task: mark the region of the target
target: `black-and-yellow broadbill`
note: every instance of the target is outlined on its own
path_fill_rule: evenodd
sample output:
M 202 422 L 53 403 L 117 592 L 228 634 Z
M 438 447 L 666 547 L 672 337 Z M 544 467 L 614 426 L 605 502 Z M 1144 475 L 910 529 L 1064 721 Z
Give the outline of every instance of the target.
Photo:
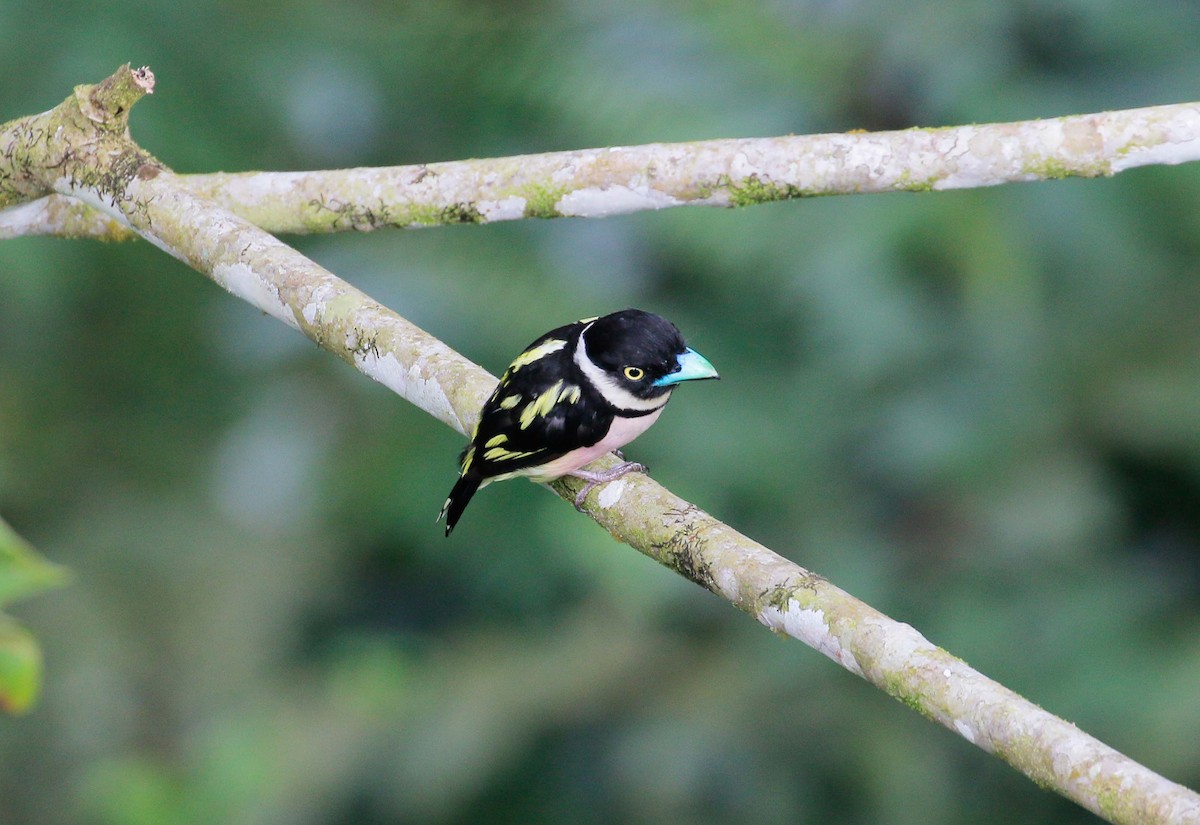
M 657 420 L 676 386 L 682 382 L 720 377 L 708 360 L 688 347 L 676 326 L 656 314 L 632 308 L 596 318 L 585 319 L 545 332 L 512 361 L 485 404 L 472 438 L 460 458 L 460 474 L 438 517 L 446 519 L 446 536 L 450 535 L 475 492 L 490 482 L 523 476 L 543 483 L 569 474 L 588 481 L 575 500 L 578 508 L 593 487 L 646 468 L 629 461 L 602 473 L 582 469 L 587 463 L 634 440 Z

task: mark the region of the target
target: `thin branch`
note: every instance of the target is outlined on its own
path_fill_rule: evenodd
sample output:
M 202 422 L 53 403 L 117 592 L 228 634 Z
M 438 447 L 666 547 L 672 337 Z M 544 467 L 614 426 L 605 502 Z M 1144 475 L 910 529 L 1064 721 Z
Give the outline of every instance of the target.
M 185 187 L 275 234 L 327 232 L 558 217 L 597 217 L 678 206 L 740 206 L 801 197 L 851 193 L 920 192 L 1072 177 L 1110 176 L 1133 167 L 1200 161 L 1200 102 L 1029 121 L 871 133 L 847 133 L 619 147 L 394 167 L 304 172 L 183 175 Z M 59 207 L 54 199 L 33 213 L 0 216 L 0 238 L 24 234 L 92 235 L 108 239 L 128 238 L 101 215 L 93 215 L 90 224 L 77 212 Z
M 88 238 L 107 241 L 121 241 L 134 239 L 138 236 L 123 222 L 74 198 L 55 195 L 47 195 L 32 201 L 16 204 L 0 211 L 0 240 L 26 236 L 53 236 L 69 238 Z
M 1200 823 L 1200 795 L 1169 781 L 975 671 L 904 624 L 892 620 L 809 571 L 757 544 L 644 476 L 628 476 L 588 496 L 588 513 L 614 536 L 724 598 L 772 630 L 804 642 L 911 707 L 1008 762 L 1044 787 L 1050 787 L 1110 821 L 1124 823 Z M 72 160 L 60 169 L 46 169 L 36 150 L 25 153 L 20 161 L 31 170 L 41 170 L 46 188 L 82 200 L 133 227 L 137 233 L 211 277 L 234 294 L 305 333 L 308 337 L 460 432 L 468 432 L 495 379 L 439 341 L 253 225 L 192 192 L 174 175 L 128 141 L 107 144 L 105 153 L 84 152 L 89 136 L 60 132 L 52 158 L 90 157 L 80 167 Z M 557 482 L 554 489 L 573 499 L 574 482 Z

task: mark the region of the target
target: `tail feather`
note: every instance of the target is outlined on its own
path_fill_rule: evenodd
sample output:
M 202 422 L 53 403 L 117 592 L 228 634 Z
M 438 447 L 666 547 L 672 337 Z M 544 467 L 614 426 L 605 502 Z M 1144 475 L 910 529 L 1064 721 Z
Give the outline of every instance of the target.
M 437 520 L 446 519 L 446 529 L 445 534 L 448 538 L 471 499 L 479 488 L 482 481 L 481 477 L 471 471 L 460 476 L 451 491 L 443 506 Z

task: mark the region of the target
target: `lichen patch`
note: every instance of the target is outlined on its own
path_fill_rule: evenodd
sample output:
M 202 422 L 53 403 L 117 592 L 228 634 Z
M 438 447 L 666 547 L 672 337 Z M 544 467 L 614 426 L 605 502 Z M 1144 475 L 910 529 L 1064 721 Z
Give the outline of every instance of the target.
M 860 677 L 863 673 L 852 652 L 843 648 L 839 639 L 830 632 L 823 610 L 804 608 L 797 599 L 788 599 L 784 610 L 768 605 L 760 611 L 757 618 L 764 625 L 801 641 L 832 659 Z

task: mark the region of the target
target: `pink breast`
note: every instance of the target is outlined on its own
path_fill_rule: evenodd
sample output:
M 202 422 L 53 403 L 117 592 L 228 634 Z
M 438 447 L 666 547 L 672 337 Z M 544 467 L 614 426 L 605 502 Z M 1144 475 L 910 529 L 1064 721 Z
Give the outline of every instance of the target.
M 547 481 L 567 474 L 589 463 L 602 455 L 617 449 L 632 441 L 652 425 L 662 412 L 661 408 L 650 414 L 635 418 L 619 418 L 615 419 L 606 436 L 595 445 L 574 450 L 539 468 L 536 474 L 529 476 L 536 481 Z

